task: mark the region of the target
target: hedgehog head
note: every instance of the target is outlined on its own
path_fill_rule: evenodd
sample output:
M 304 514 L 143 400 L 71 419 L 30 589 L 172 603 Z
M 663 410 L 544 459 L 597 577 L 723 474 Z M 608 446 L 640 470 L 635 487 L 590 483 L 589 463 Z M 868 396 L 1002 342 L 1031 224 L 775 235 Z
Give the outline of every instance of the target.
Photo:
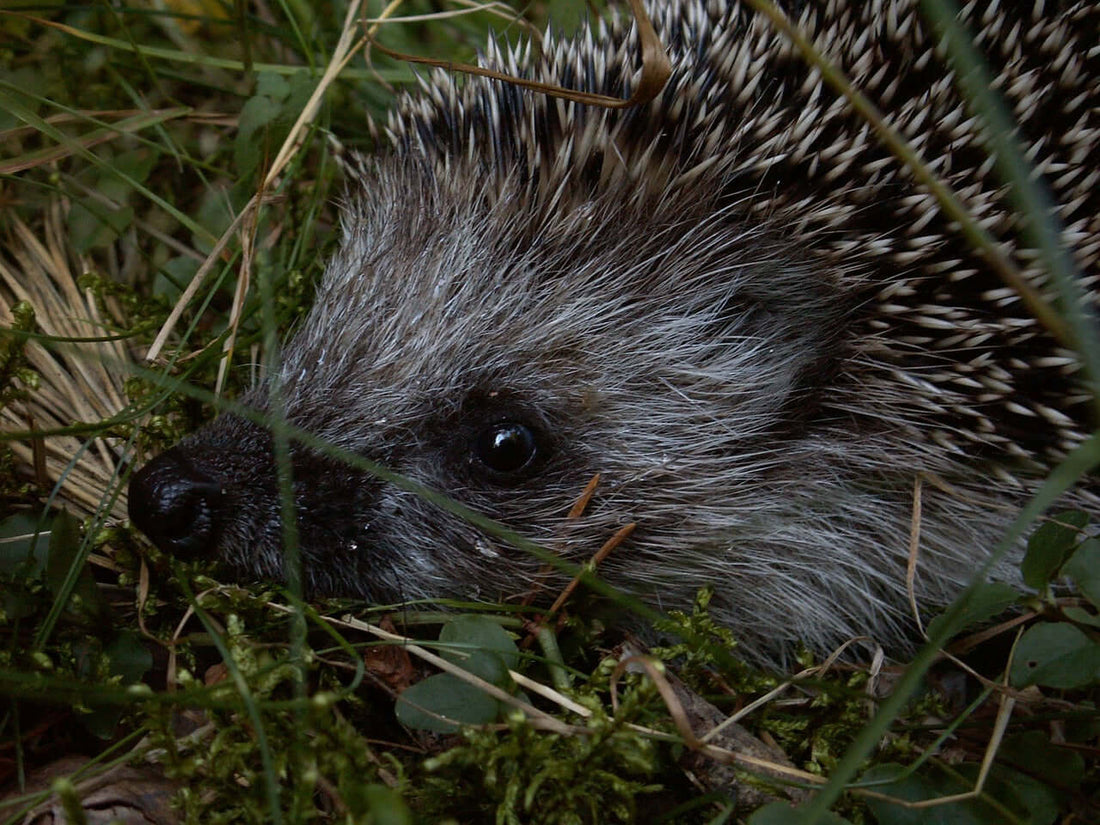
M 519 187 L 488 197 L 455 188 L 405 164 L 378 168 L 345 218 L 343 246 L 328 266 L 314 309 L 285 349 L 280 372 L 247 399 L 257 410 L 269 409 L 273 383 L 288 422 L 340 449 L 372 460 L 576 559 L 592 553 L 623 521 L 639 521 L 633 547 L 611 566 L 635 566 L 630 554 L 667 546 L 679 531 L 715 528 L 684 503 L 698 498 L 702 482 L 757 521 L 751 500 L 799 469 L 797 439 L 837 348 L 848 302 L 826 275 L 782 246 L 764 227 L 748 225 L 714 205 L 673 195 L 645 204 L 595 198 L 549 215 Z M 419 496 L 297 444 L 291 466 L 303 578 L 310 592 L 360 595 L 380 602 L 417 596 L 511 595 L 527 586 L 518 569 L 534 575 L 537 561 Z M 284 540 L 270 435 L 258 424 L 227 414 L 141 470 L 131 490 L 131 513 L 151 537 L 176 552 L 215 551 L 239 568 L 266 576 L 283 576 Z M 596 472 L 603 480 L 588 513 L 569 525 L 564 518 L 574 500 Z

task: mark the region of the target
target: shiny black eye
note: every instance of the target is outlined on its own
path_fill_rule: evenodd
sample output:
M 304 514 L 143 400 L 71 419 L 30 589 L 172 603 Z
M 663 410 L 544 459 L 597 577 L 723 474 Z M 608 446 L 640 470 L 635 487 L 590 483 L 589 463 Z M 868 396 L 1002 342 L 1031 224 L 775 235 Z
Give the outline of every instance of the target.
M 473 445 L 474 456 L 490 470 L 500 473 L 514 473 L 530 465 L 538 453 L 538 449 L 534 433 L 525 425 L 515 422 L 506 421 L 490 425 L 478 435 Z

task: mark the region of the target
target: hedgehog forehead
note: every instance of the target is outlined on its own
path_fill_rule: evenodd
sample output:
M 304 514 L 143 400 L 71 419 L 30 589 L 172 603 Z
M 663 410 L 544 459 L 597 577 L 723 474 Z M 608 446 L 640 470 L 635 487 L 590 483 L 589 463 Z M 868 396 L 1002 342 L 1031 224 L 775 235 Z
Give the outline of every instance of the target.
M 547 294 L 546 274 L 533 257 L 517 250 L 495 248 L 497 234 L 474 225 L 420 232 L 413 226 L 403 233 L 400 244 L 362 234 L 353 235 L 326 279 L 307 324 L 323 342 L 337 334 L 341 348 L 354 353 L 354 358 L 382 365 L 406 365 L 412 362 L 436 362 L 445 367 L 443 353 L 453 353 L 456 358 L 491 358 L 496 352 L 507 350 L 533 325 Z
M 342 361 L 383 365 L 388 369 L 430 369 L 430 363 L 510 361 L 509 353 L 560 346 L 558 339 L 592 332 L 591 313 L 609 308 L 615 294 L 629 291 L 616 281 L 631 280 L 630 261 L 619 262 L 616 249 L 598 245 L 598 251 L 579 250 L 576 241 L 551 244 L 548 239 L 567 235 L 593 211 L 582 207 L 569 214 L 567 226 L 543 227 L 521 208 L 499 201 L 493 204 L 470 202 L 455 210 L 433 209 L 432 204 L 392 206 L 358 214 L 349 221 L 342 248 L 330 262 L 312 310 L 291 350 L 307 366 L 326 360 L 310 349 L 323 348 L 338 352 Z
M 644 350 L 644 359 L 660 359 L 669 349 L 698 350 L 708 345 L 696 326 L 739 302 L 755 301 L 753 281 L 784 276 L 791 268 L 775 262 L 759 230 L 735 232 L 722 214 L 697 215 L 686 205 L 672 202 L 646 214 L 610 201 L 589 202 L 549 215 L 506 196 L 487 202 L 465 193 L 457 210 L 451 197 L 436 199 L 432 187 L 402 187 L 420 193 L 415 201 L 385 198 L 351 213 L 343 246 L 330 263 L 313 309 L 284 356 L 284 380 L 305 398 L 343 394 L 351 386 L 374 397 L 392 392 L 399 407 L 422 399 L 459 401 L 469 391 L 511 390 L 521 394 L 558 382 L 617 377 L 594 374 L 615 370 L 618 361 L 607 354 L 630 345 Z M 416 181 L 386 179 L 379 179 L 391 189 Z
M 292 417 L 314 424 L 326 409 L 340 410 L 337 419 L 353 410 L 357 420 L 374 423 L 399 422 L 413 430 L 419 422 L 463 405 L 472 395 L 488 398 L 498 393 L 535 402 L 550 387 L 560 385 L 569 359 L 555 355 L 584 329 L 569 331 L 561 325 L 549 330 L 543 327 L 545 299 L 528 267 L 513 262 L 506 271 L 497 271 L 492 263 L 427 253 L 404 265 L 386 262 L 334 286 L 343 296 L 324 295 L 284 353 L 282 378 Z

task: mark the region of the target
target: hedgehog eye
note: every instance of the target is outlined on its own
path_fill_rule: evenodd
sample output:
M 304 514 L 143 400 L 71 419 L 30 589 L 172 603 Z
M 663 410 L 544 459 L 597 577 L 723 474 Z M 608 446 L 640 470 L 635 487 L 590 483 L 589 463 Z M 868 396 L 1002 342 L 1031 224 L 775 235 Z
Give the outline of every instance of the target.
M 474 455 L 484 466 L 493 471 L 504 474 L 513 474 L 529 466 L 538 454 L 538 448 L 535 436 L 531 429 L 523 424 L 511 421 L 504 421 L 492 425 L 480 432 L 473 444 Z

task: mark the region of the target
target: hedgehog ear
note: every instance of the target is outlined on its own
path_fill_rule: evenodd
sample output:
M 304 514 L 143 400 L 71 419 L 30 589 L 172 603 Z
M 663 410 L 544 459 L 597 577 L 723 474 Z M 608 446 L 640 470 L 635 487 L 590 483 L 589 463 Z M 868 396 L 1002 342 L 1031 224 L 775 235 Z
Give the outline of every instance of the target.
M 736 373 L 745 370 L 745 384 L 755 383 L 762 399 L 767 398 L 775 410 L 785 409 L 790 416 L 802 419 L 814 413 L 817 389 L 827 385 L 838 369 L 845 351 L 845 333 L 855 306 L 851 294 L 846 295 L 834 282 L 805 264 L 772 259 L 753 268 L 737 287 L 722 296 L 711 327 L 711 334 L 720 347 L 724 344 L 728 353 L 716 349 L 715 358 L 729 361 L 732 383 L 738 383 Z
M 725 298 L 717 315 L 719 323 L 733 328 L 750 326 L 770 339 L 777 331 L 796 340 L 824 344 L 831 338 L 840 334 L 853 308 L 853 298 L 830 279 L 822 276 L 803 263 L 774 260 L 752 268 L 764 270 L 744 279 L 743 285 Z

